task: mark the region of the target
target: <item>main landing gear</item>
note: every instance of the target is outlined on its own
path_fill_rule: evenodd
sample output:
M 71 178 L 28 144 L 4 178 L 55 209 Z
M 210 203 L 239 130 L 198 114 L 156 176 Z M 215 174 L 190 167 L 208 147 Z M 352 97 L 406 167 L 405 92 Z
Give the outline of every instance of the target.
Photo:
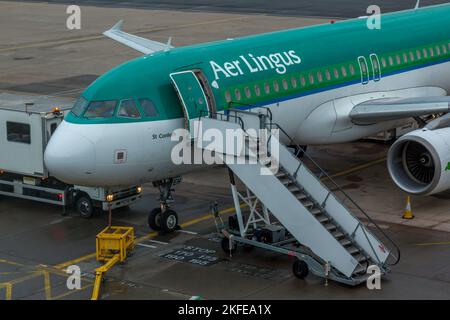
M 168 178 L 170 179 L 165 179 L 154 182 L 153 185 L 159 189 L 160 193 L 160 208 L 154 208 L 149 214 L 148 219 L 148 223 L 149 227 L 156 231 L 162 231 L 166 233 L 170 233 L 173 232 L 179 228 L 178 223 L 178 215 L 174 210 L 170 209 L 169 204 L 174 201 L 171 192 L 174 191 L 173 186 L 178 183 L 179 183 L 180 179 L 174 178 Z

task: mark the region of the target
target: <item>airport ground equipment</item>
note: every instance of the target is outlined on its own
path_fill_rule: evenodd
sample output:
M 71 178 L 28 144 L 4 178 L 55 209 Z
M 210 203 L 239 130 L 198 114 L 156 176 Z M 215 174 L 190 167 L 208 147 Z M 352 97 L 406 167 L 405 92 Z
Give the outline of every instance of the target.
M 51 176 L 44 164 L 44 151 L 51 137 L 74 103 L 73 99 L 33 95 L 20 95 L 5 93 L 0 93 L 0 195 L 9 196 L 62 206 L 64 209 L 72 204 L 83 217 L 91 217 L 95 208 L 100 208 L 105 211 L 126 206 L 140 199 L 142 188 L 138 186 L 129 186 L 105 189 L 101 187 L 88 187 L 66 184 Z
M 118 262 L 124 262 L 127 257 L 134 248 L 135 244 L 134 228 L 132 227 L 109 226 L 96 235 L 96 258 L 98 261 L 105 262 L 105 264 L 96 269 L 96 275 L 91 300 L 98 300 L 102 281 L 104 274 Z
M 203 112 L 195 119 L 190 119 L 190 130 L 194 145 L 204 150 L 210 150 L 210 142 L 204 142 L 200 134 L 210 129 L 221 130 L 224 138 L 226 129 L 241 130 L 243 142 L 241 148 L 215 149 L 216 155 L 229 167 L 231 189 L 237 214 L 222 231 L 225 237 L 221 245 L 226 252 L 233 253 L 238 244 L 262 248 L 296 257 L 293 267 L 294 274 L 300 278 L 305 278 L 309 271 L 319 276 L 350 285 L 356 285 L 366 281 L 368 277 L 367 270 L 370 265 L 377 265 L 383 275 L 389 271 L 389 266 L 397 263 L 400 257 L 400 252 L 397 246 L 359 206 L 305 153 L 305 161 L 296 158 L 282 142 L 291 145 L 295 144 L 285 131 L 273 121 L 270 109 L 255 108 L 253 112 L 230 108 L 224 113 Z M 389 248 L 379 240 L 375 234 L 344 205 L 344 200 L 368 220 L 380 236 L 384 236 L 390 244 Z M 239 192 L 235 178 L 239 178 L 245 187 L 245 192 Z M 332 185 L 330 189 L 319 178 L 326 178 Z M 313 166 L 318 176 L 309 169 L 306 163 Z M 243 201 L 246 205 L 247 212 L 240 208 Z M 278 129 L 278 138 L 271 129 Z M 338 198 L 337 191 L 343 195 L 343 199 Z M 264 132 L 258 129 L 269 129 Z M 266 132 L 266 137 L 260 134 Z

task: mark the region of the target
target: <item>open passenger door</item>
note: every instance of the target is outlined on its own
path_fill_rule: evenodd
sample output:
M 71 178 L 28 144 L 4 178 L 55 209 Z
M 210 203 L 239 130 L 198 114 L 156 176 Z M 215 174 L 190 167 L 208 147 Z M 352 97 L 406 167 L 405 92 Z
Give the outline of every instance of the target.
M 200 116 L 208 116 L 211 109 L 209 101 L 201 84 L 194 71 L 189 70 L 187 71 L 178 72 L 170 74 L 171 79 L 182 105 L 185 118 L 185 128 L 189 130 L 189 123 L 191 119 L 197 118 Z

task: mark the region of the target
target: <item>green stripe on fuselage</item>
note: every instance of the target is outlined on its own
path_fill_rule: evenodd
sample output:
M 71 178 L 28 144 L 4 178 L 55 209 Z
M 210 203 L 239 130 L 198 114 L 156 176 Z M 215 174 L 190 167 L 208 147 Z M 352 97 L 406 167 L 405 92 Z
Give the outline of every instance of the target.
M 117 118 L 97 119 L 85 119 L 70 114 L 66 117 L 67 121 L 77 123 L 117 123 L 182 118 L 183 114 L 180 103 L 170 81 L 169 73 L 192 69 L 202 69 L 210 83 L 217 82 L 218 88 L 212 88 L 219 111 L 228 107 L 225 93 L 229 92 L 232 101 L 237 101 L 236 90 L 240 92 L 240 103 L 263 105 L 297 96 L 360 82 L 361 76 L 357 60 L 358 56 L 365 56 L 369 66 L 369 74 L 373 74 L 369 55 L 376 52 L 380 61 L 384 58 L 388 64 L 381 66 L 382 77 L 423 67 L 435 63 L 441 63 L 450 59 L 450 28 L 448 20 L 450 13 L 450 4 L 440 5 L 382 15 L 381 30 L 368 30 L 365 19 L 356 19 L 321 25 L 282 31 L 173 49 L 167 52 L 161 52 L 138 58 L 120 65 L 101 76 L 83 92 L 83 96 L 89 101 L 136 98 L 151 98 L 157 106 L 160 117 L 134 120 Z M 300 58 L 301 62 L 278 68 L 270 67 L 267 59 L 272 55 L 282 54 L 286 61 L 292 50 L 291 62 L 297 62 L 296 55 Z M 422 49 L 428 50 L 428 58 L 424 58 L 423 53 L 412 61 L 408 55 Z M 257 67 L 252 58 L 261 57 L 262 61 L 266 61 L 267 70 Z M 228 78 L 224 72 L 213 72 L 212 65 L 219 65 L 224 71 L 228 65 Z M 270 94 L 265 94 L 265 84 L 270 85 Z M 314 78 L 314 85 L 309 84 L 310 73 Z M 344 77 L 341 68 L 346 67 L 347 76 Z M 322 82 L 318 80 L 317 72 L 322 73 Z M 300 84 L 302 74 L 306 81 L 305 85 Z M 349 69 L 351 63 L 355 71 L 353 76 Z M 294 87 L 292 78 L 296 79 L 298 86 Z M 437 55 L 436 45 L 440 48 L 440 55 Z M 389 57 L 393 57 L 393 66 L 389 62 Z M 274 82 L 278 82 L 278 92 L 274 86 Z M 326 73 L 327 69 L 331 73 L 328 80 Z M 255 85 L 259 86 L 259 96 L 256 91 Z M 433 48 L 434 56 L 431 56 L 430 48 Z M 339 72 L 336 79 L 334 69 Z M 397 54 L 400 58 L 400 63 L 397 62 Z M 446 45 L 446 53 L 442 47 Z M 403 60 L 407 54 L 407 62 Z

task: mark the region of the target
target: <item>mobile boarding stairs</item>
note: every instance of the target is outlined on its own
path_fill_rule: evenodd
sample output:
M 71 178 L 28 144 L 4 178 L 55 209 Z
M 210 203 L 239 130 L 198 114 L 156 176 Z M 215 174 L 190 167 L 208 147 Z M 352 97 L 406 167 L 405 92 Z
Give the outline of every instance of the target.
M 258 112 L 230 109 L 222 113 L 201 112 L 198 118 L 189 120 L 190 135 L 196 148 L 210 150 L 211 146 L 199 139 L 202 133 L 211 128 L 222 131 L 224 138 L 226 129 L 240 130 L 244 142 L 231 150 L 214 146 L 215 156 L 223 161 L 229 168 L 231 187 L 236 211 L 236 215 L 229 220 L 228 228 L 220 222 L 220 228 L 225 237 L 222 246 L 226 252 L 233 252 L 237 243 L 247 246 L 257 247 L 296 257 L 293 270 L 296 277 L 303 278 L 310 272 L 318 276 L 350 285 L 356 285 L 366 281 L 372 273 L 374 264 L 384 274 L 389 271 L 389 266 L 397 264 L 400 258 L 400 249 L 370 217 L 305 153 L 305 158 L 315 166 L 314 170 L 319 172 L 319 177 L 315 174 L 280 141 L 270 129 L 278 129 L 279 135 L 284 135 L 284 141 L 294 142 L 286 132 L 272 120 L 270 109 L 258 107 Z M 343 203 L 348 202 L 356 210 L 365 216 L 377 235 L 383 236 L 389 243 L 389 247 L 383 244 Z M 239 178 L 245 187 L 246 191 L 240 194 L 235 182 L 235 175 Z M 332 184 L 333 192 L 321 181 L 325 179 Z M 342 195 L 342 199 L 337 197 L 337 191 Z M 269 129 L 264 131 L 257 129 Z

